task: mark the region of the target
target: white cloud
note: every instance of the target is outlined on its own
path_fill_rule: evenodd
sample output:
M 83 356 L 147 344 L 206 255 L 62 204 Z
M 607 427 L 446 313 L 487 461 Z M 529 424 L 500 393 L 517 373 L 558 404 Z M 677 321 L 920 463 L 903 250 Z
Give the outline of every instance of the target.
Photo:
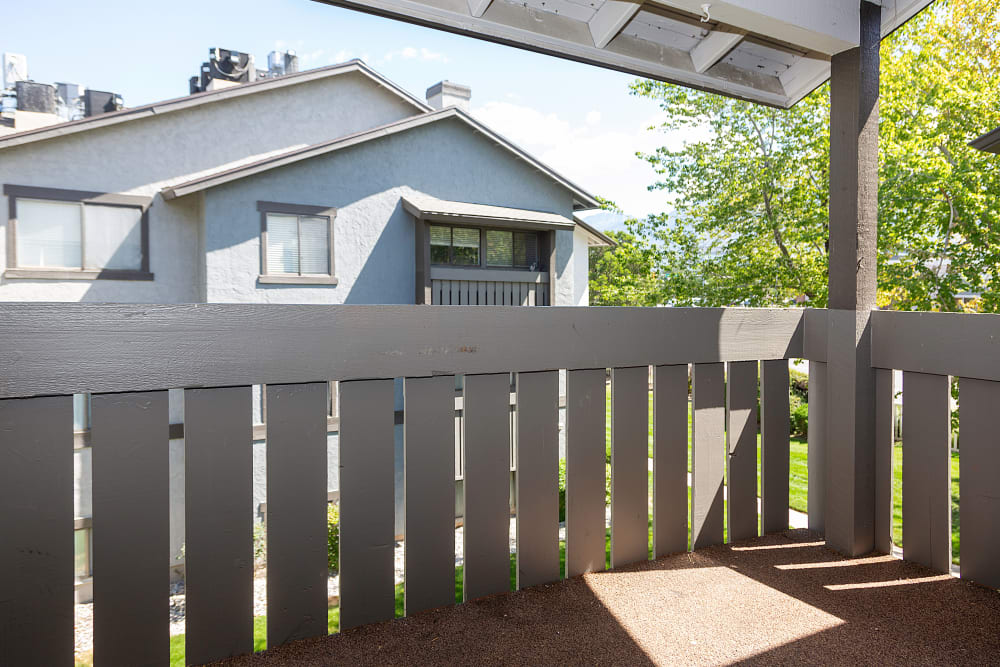
M 700 139 L 704 133 L 683 134 L 648 131 L 649 127 L 660 123 L 662 119 L 655 116 L 634 125 L 607 126 L 597 110 L 586 113 L 583 124 L 575 124 L 554 113 L 546 113 L 530 107 L 506 101 L 491 101 L 475 109 L 474 114 L 485 123 L 525 149 L 551 167 L 590 192 L 612 200 L 630 216 L 643 216 L 669 209 L 669 194 L 661 191 L 650 192 L 646 188 L 658 178 L 651 166 L 636 156 L 637 152 L 649 153 L 664 145 L 675 149 L 684 143 L 685 138 Z
M 417 48 L 417 47 L 408 46 L 401 49 L 388 52 L 383 55 L 379 62 L 388 62 L 394 59 L 399 58 L 406 60 L 417 60 L 427 62 L 438 62 L 447 63 L 451 61 L 445 54 L 433 51 L 424 47 Z

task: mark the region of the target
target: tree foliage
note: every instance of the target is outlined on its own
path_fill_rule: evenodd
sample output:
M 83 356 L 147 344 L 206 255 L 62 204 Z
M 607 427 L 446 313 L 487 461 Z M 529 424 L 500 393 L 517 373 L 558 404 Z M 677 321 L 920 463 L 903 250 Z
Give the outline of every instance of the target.
M 700 305 L 787 305 L 796 302 L 822 307 L 827 301 L 829 86 L 824 85 L 789 110 L 779 110 L 659 82 L 636 81 L 631 93 L 658 100 L 665 116 L 661 131 L 689 132 L 691 139 L 676 151 L 665 147 L 641 156 L 653 166 L 659 178 L 650 188 L 665 192 L 674 210 L 628 223 L 628 235 L 615 251 L 603 253 L 592 269 L 591 291 L 597 303 Z M 1000 4 L 995 0 L 950 0 L 937 3 L 883 41 L 881 77 L 878 299 L 883 307 L 954 310 L 958 294 L 981 293 L 977 308 L 1000 311 L 1000 159 L 968 147 L 968 141 L 1000 124 Z M 643 277 L 629 276 L 626 270 L 648 268 Z

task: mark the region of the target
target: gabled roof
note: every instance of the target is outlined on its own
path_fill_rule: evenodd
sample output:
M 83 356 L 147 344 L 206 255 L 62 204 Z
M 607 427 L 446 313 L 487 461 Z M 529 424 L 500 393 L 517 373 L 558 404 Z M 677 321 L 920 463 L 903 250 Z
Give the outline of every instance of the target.
M 362 74 L 401 98 L 421 112 L 432 110 L 427 104 L 387 79 L 360 60 L 354 59 L 347 62 L 286 75 L 194 94 L 178 98 L 30 130 L 6 135 L 0 137 L 0 149 L 67 135 L 212 103 L 243 96 L 255 94 L 354 72 Z
M 990 152 L 1000 154 L 1000 126 L 992 131 L 985 134 L 970 142 L 970 146 L 982 151 Z
M 164 188 L 161 192 L 164 199 L 171 199 L 202 191 L 225 183 L 367 142 L 447 119 L 455 119 L 465 124 L 475 131 L 480 133 L 573 193 L 574 197 L 574 210 L 599 208 L 600 204 L 595 197 L 536 159 L 528 153 L 456 107 L 449 107 L 442 110 L 418 115 L 375 128 L 279 154 L 241 166 L 218 171 L 204 176 Z
M 620 71 L 780 107 L 790 107 L 830 77 L 830 56 L 859 46 L 861 5 L 878 10 L 882 38 L 930 4 L 932 0 L 737 0 L 501 0 L 317 0 L 322 2 Z

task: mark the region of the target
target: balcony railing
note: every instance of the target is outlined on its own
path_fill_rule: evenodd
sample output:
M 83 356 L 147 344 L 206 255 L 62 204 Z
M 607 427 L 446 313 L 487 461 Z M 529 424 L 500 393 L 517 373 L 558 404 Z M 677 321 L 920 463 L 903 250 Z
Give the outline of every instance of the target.
M 756 464 L 759 395 L 762 469 L 760 523 L 764 532 L 787 530 L 789 498 L 788 359 L 810 359 L 810 527 L 821 530 L 831 508 L 823 489 L 838 483 L 839 467 L 823 443 L 838 415 L 828 414 L 826 377 L 827 313 L 820 310 L 548 308 L 365 306 L 9 304 L 0 306 L 0 567 L 5 582 L 0 607 L 0 663 L 66 665 L 73 661 L 73 393 L 92 394 L 94 651 L 97 664 L 162 664 L 168 661 L 168 540 L 167 389 L 185 388 L 186 661 L 200 663 L 252 651 L 252 384 L 267 384 L 267 640 L 269 646 L 327 633 L 327 382 L 340 381 L 341 629 L 394 617 L 394 379 L 404 378 L 406 615 L 454 602 L 455 375 L 464 375 L 464 596 L 469 599 L 509 590 L 510 441 L 516 442 L 517 587 L 526 587 L 605 568 L 605 377 L 611 368 L 611 567 L 646 559 L 651 520 L 654 557 L 758 535 Z M 960 376 L 962 457 L 962 576 L 995 587 L 1000 584 L 1000 452 L 994 445 L 1000 393 L 999 318 L 987 316 L 879 312 L 872 315 L 871 364 L 877 374 L 873 465 L 858 468 L 876 479 L 872 513 L 878 550 L 890 550 L 892 419 L 891 368 L 904 371 L 903 528 L 907 558 L 945 572 L 950 564 L 948 375 Z M 560 573 L 558 510 L 559 370 L 566 372 L 567 481 L 566 570 Z M 654 377 L 652 504 L 648 494 L 648 377 Z M 686 470 L 689 404 L 693 429 L 690 513 Z M 511 373 L 516 373 L 515 420 L 510 419 Z

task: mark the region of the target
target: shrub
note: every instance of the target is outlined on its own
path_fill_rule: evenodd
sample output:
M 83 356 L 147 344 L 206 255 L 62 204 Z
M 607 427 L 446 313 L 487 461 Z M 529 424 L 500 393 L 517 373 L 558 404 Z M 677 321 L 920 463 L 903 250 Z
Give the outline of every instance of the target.
M 808 436 L 808 404 L 801 401 L 798 405 L 790 404 L 790 435 L 797 436 L 804 438 Z
M 790 388 L 790 392 L 800 398 L 803 404 L 808 402 L 808 374 L 791 368 L 789 370 Z
M 330 571 L 336 573 L 339 569 L 339 505 L 336 503 L 328 503 L 328 566 Z
M 560 459 L 559 463 L 558 482 L 559 504 L 559 521 L 561 522 L 565 521 L 566 515 L 566 462 L 564 459 Z

